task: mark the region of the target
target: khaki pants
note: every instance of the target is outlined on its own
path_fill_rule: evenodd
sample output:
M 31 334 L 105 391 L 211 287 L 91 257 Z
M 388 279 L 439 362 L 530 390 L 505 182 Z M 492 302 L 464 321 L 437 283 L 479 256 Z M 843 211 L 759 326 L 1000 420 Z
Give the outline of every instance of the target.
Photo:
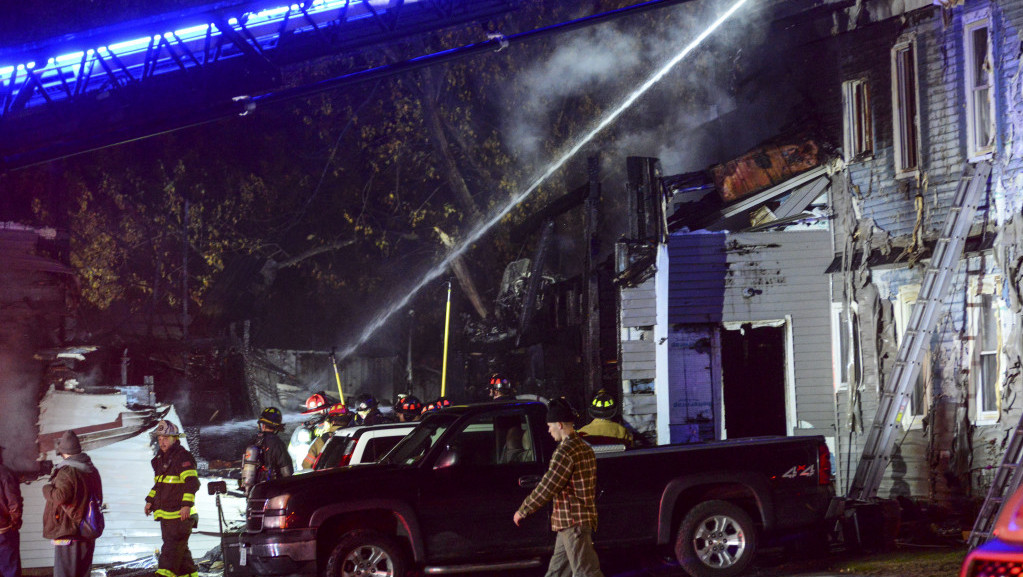
M 604 577 L 599 567 L 599 562 L 592 543 L 592 533 L 590 527 L 583 525 L 577 525 L 557 532 L 555 548 L 545 577 Z

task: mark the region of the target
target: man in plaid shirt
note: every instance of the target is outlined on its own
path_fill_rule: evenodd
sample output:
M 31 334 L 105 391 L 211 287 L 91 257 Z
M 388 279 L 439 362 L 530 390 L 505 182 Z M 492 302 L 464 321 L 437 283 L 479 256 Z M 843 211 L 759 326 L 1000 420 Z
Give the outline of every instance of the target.
M 524 501 L 512 518 L 516 525 L 553 499 L 551 527 L 557 534 L 554 553 L 545 577 L 603 577 L 592 541 L 592 533 L 597 527 L 597 515 L 595 502 L 596 462 L 594 451 L 576 433 L 574 427 L 575 413 L 565 398 L 561 397 L 550 402 L 547 415 L 548 431 L 558 444 L 548 469 L 538 485 Z

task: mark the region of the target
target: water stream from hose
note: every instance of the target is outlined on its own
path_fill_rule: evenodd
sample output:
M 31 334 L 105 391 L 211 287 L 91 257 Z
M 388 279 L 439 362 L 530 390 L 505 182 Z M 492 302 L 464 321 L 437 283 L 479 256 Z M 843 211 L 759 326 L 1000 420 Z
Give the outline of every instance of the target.
M 581 137 L 557 159 L 553 162 L 526 188 L 511 197 L 503 207 L 477 226 L 435 266 L 427 272 L 408 292 L 405 296 L 391 303 L 389 307 L 377 315 L 365 328 L 357 340 L 343 349 L 338 355 L 343 359 L 350 355 L 381 327 L 396 312 L 404 308 L 416 294 L 432 281 L 442 275 L 452 262 L 460 256 L 516 206 L 528 197 L 598 134 L 610 125 L 640 98 L 692 52 L 707 38 L 738 11 L 748 0 L 738 0 L 678 53 L 664 64 L 641 85 L 624 99 L 619 105 L 612 109 L 589 131 Z

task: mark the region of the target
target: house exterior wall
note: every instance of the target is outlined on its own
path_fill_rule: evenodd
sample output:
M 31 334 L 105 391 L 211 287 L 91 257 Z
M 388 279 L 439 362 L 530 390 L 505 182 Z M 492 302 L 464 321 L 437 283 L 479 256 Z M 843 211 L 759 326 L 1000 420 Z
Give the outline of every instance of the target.
M 654 333 L 658 314 L 657 305 L 657 276 L 652 276 L 637 286 L 625 287 L 620 291 L 621 331 L 621 371 L 623 398 L 623 418 L 638 431 L 656 436 L 657 414 L 656 398 L 652 386 L 656 379 L 657 367 L 657 347 Z
M 813 98 L 780 105 L 779 114 L 810 106 L 819 132 L 834 143 L 843 143 L 842 81 L 864 78 L 870 82 L 871 154 L 849 160 L 831 177 L 832 239 L 820 244 L 830 250 L 838 272 L 823 277 L 830 287 L 801 297 L 769 285 L 771 291 L 744 298 L 733 291 L 771 276 L 735 274 L 743 262 L 728 246 L 733 241 L 763 245 L 766 233 L 716 235 L 693 233 L 669 240 L 670 270 L 657 272 L 667 294 L 667 326 L 655 325 L 655 342 L 670 346 L 673 326 L 714 326 L 794 312 L 817 297 L 830 306 L 814 308 L 813 322 L 792 316 L 792 363 L 796 422 L 792 433 L 821 432 L 832 435 L 838 477 L 852 477 L 878 406 L 878 396 L 898 352 L 899 317 L 909 306 L 900 295 L 922 280 L 932 245 L 949 212 L 968 158 L 965 22 L 983 12 L 990 20 L 996 130 L 990 184 L 973 223 L 970 251 L 961 259 L 941 310 L 925 363 L 925 409 L 903 423 L 879 496 L 904 495 L 947 503 L 984 496 L 993 466 L 999 464 L 1005 439 L 1020 421 L 1021 405 L 1013 402 L 1020 386 L 1018 371 L 1006 369 L 1022 365 L 1019 341 L 1023 274 L 1023 196 L 1018 192 L 1023 186 L 1023 66 L 1019 53 L 1023 0 L 988 1 L 970 0 L 953 3 L 874 2 L 870 10 L 838 3 L 826 19 L 816 10 L 807 17 L 814 26 L 790 27 L 807 36 L 793 61 L 807 64 L 791 79 Z M 919 172 L 899 179 L 895 172 L 891 48 L 908 37 L 915 41 L 919 129 Z M 1004 312 L 998 320 L 1000 404 L 994 417 L 978 417 L 975 309 L 978 283 L 994 284 L 988 291 Z M 831 360 L 844 329 L 833 309 L 858 318 L 859 372 L 851 383 L 840 383 L 837 376 L 849 358 Z M 668 356 L 672 351 L 655 344 L 659 416 L 672 415 Z M 671 422 L 657 422 L 662 441 L 671 437 Z M 767 295 L 779 297 L 777 309 L 763 299 Z M 810 333 L 818 340 L 803 344 L 801 337 Z
M 829 282 L 824 272 L 833 257 L 830 232 L 821 231 L 690 234 L 674 234 L 669 240 L 668 248 L 670 260 L 669 323 L 680 326 L 675 337 L 669 334 L 669 354 L 697 354 L 687 335 L 708 332 L 699 338 L 712 338 L 706 327 L 732 323 L 784 321 L 790 335 L 787 386 L 789 430 L 791 434 L 821 434 L 833 438 L 835 427 L 830 338 Z M 713 364 L 693 358 L 701 368 L 694 377 L 691 363 L 674 362 L 685 367 L 672 373 L 676 381 L 684 375 L 690 390 L 705 391 L 705 378 L 715 378 L 712 389 L 720 386 L 720 375 L 713 375 Z M 673 392 L 683 388 L 671 383 Z M 669 358 L 669 370 L 675 364 Z
M 862 370 L 858 381 L 839 391 L 837 402 L 843 446 L 839 462 L 844 477 L 853 474 L 878 404 L 878 389 L 884 385 L 897 351 L 897 316 L 900 288 L 921 282 L 929 252 L 913 242 L 933 240 L 942 228 L 964 168 L 968 159 L 967 56 L 964 22 L 979 16 L 989 18 L 996 131 L 990 186 L 974 220 L 973 236 L 988 243 L 962 257 L 940 313 L 926 359 L 925 414 L 903 423 L 879 496 L 905 495 L 947 503 L 983 496 L 990 481 L 989 466 L 1000 462 L 1002 439 L 1019 423 L 1020 411 L 1010 403 L 1000 405 L 997 419 L 980 419 L 977 407 L 977 356 L 972 315 L 978 282 L 995 282 L 994 297 L 1009 313 L 999 317 L 1001 397 L 1008 398 L 1020 385 L 1004 368 L 1018 363 L 1019 307 L 1018 284 L 1020 229 L 1021 146 L 1018 136 L 1023 128 L 1019 25 L 1023 20 L 1023 1 L 996 2 L 966 1 L 951 7 L 925 6 L 897 18 L 888 18 L 846 31 L 837 37 L 843 81 L 865 76 L 870 79 L 874 137 L 874 155 L 849 162 L 843 174 L 847 187 L 834 187 L 835 241 L 845 269 L 832 276 L 834 303 L 858 315 Z M 890 48 L 905 38 L 915 38 L 919 100 L 920 173 L 909 178 L 895 178 Z M 869 252 L 878 257 L 890 249 L 886 264 L 867 266 L 857 255 Z

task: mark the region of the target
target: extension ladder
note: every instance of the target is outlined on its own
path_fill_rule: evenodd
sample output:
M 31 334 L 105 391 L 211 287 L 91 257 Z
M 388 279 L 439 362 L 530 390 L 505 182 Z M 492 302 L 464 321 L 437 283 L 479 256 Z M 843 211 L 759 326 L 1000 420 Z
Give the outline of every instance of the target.
M 981 544 L 991 537 L 994 526 L 1004 504 L 1019 486 L 1023 475 L 1023 469 L 1021 461 L 1023 457 L 1023 415 L 1013 432 L 1009 443 L 1003 455 L 1002 461 L 995 474 L 985 500 L 981 508 L 972 530 L 968 543 L 971 549 Z
M 908 403 L 912 386 L 920 371 L 920 356 L 933 332 L 943 299 L 954 277 L 981 195 L 981 190 L 985 190 L 991 169 L 990 163 L 986 161 L 975 165 L 966 165 L 940 236 L 937 241 L 903 337 L 894 366 L 880 395 L 878 408 L 847 496 L 854 500 L 865 500 L 875 497 L 890 460 L 897 426 Z

